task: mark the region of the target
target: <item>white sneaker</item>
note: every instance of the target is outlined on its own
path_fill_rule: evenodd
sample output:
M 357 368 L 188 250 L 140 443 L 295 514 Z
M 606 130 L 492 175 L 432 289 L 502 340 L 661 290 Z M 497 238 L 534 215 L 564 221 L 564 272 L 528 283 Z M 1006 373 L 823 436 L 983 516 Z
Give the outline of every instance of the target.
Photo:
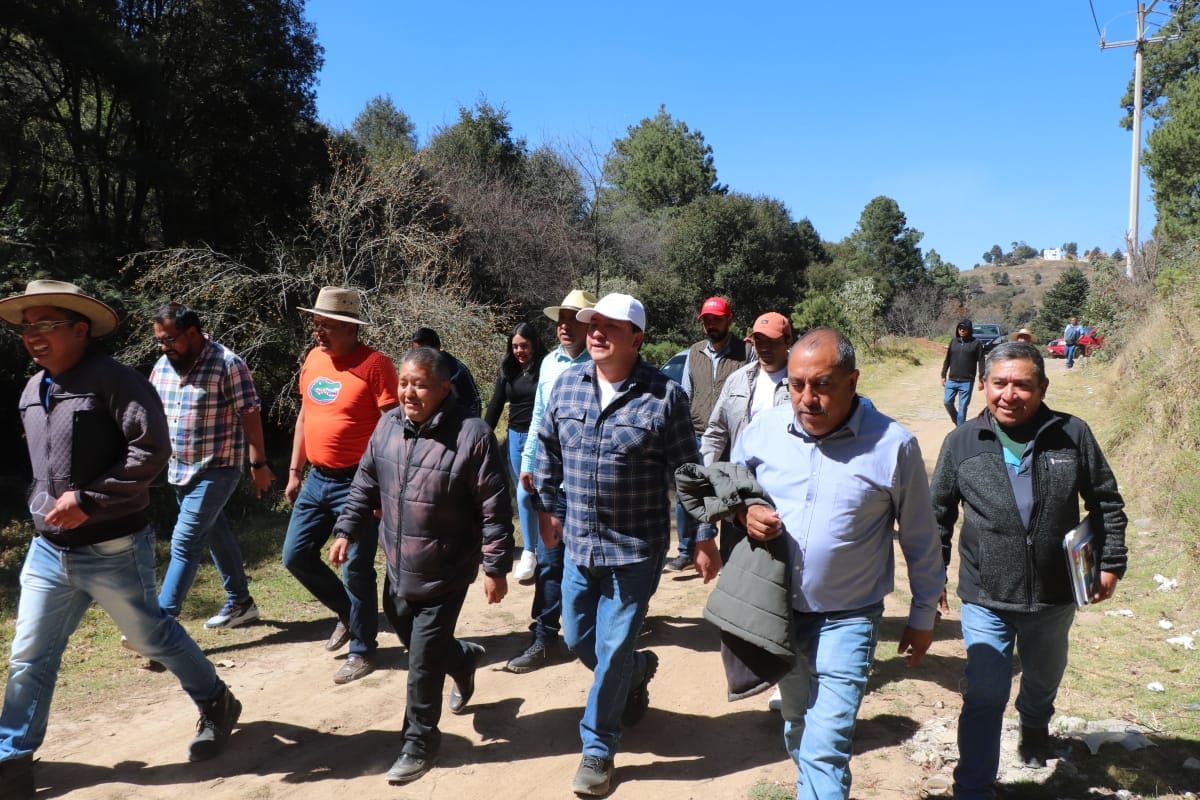
M 536 557 L 531 549 L 527 548 L 523 550 L 518 563 L 513 571 L 513 577 L 519 582 L 525 582 L 531 580 L 534 576 L 537 565 Z
M 232 628 L 259 619 L 260 613 L 252 599 L 240 604 L 231 600 L 226 603 L 219 613 L 205 622 L 204 627 L 209 629 L 224 628 Z
M 781 711 L 782 705 L 781 691 L 777 685 L 768 701 L 768 709 L 776 712 Z

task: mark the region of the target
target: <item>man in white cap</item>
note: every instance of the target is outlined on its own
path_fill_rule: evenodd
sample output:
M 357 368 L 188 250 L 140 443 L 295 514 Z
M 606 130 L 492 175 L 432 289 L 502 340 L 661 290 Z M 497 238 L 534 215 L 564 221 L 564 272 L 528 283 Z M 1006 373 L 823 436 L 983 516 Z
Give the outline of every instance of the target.
M 577 312 L 595 306 L 595 294 L 575 288 L 567 294 L 559 305 L 544 308 L 544 315 L 556 322 L 556 332 L 560 345 L 544 357 L 541 365 L 530 423 L 529 432 L 522 455 L 520 480 L 524 491 L 535 494 L 534 475 L 539 450 L 538 435 L 547 404 L 558 378 L 567 368 L 591 360 L 586 348 L 587 324 L 577 319 Z M 522 532 L 527 548 L 533 541 L 536 553 L 535 592 L 531 610 L 533 639 L 527 650 L 508 661 L 506 669 L 517 674 L 527 673 L 563 660 L 564 655 L 559 642 L 562 606 L 563 544 L 548 546 L 540 535 L 540 530 Z M 565 499 L 560 490 L 553 510 L 561 519 L 565 514 Z
M 539 433 L 540 447 L 535 477 L 542 538 L 550 545 L 566 542 L 563 576 L 563 631 L 567 645 L 595 675 L 580 725 L 583 755 L 571 789 L 579 795 L 598 796 L 609 793 L 622 727 L 638 723 L 648 707 L 648 685 L 657 668 L 658 658 L 652 651 L 634 649 L 651 597 L 656 590 L 669 545 L 669 486 L 679 465 L 700 462 L 687 398 L 681 387 L 639 358 L 646 322 L 643 304 L 627 294 L 608 294 L 592 308 L 578 311 L 577 319 L 588 324 L 587 345 L 592 362 L 572 366 L 562 374 L 549 400 Z M 721 567 L 712 525 L 705 523 L 697 531 L 696 567 L 707 583 Z M 566 504 L 565 523 L 553 513 L 562 486 Z
M 93 600 L 109 614 L 134 649 L 170 669 L 200 710 L 198 730 L 189 747 L 190 761 L 215 757 L 224 747 L 242 708 L 208 659 L 177 621 L 158 606 L 155 588 L 154 539 L 147 513 L 150 483 L 164 468 L 171 453 L 167 424 L 159 398 L 144 376 L 92 348 L 91 340 L 113 333 L 119 322 L 114 310 L 69 283 L 34 279 L 23 294 L 0 300 L 0 317 L 19 331 L 25 348 L 39 369 L 29 380 L 18 402 L 34 472 L 30 506 L 36 532 L 21 572 L 21 592 L 0 725 L 0 798 L 33 797 L 33 753 L 43 742 L 61 658 L 69 638 Z
M 349 654 L 333 680 L 340 685 L 363 677 L 375 670 L 378 626 L 378 596 L 374 561 L 378 540 L 368 536 L 350 546 L 345 563 L 345 582 L 322 559 L 322 550 L 346 501 L 357 466 L 381 416 L 399 404 L 398 378 L 394 363 L 385 355 L 359 341 L 358 327 L 371 324 L 363 315 L 358 290 L 324 286 L 314 307 L 299 309 L 313 315 L 312 326 L 316 346 L 309 351 L 301 370 L 299 384 L 302 402 L 296 425 L 285 497 L 294 505 L 283 549 L 283 563 L 314 597 L 337 615 L 337 623 L 324 648 L 333 653 L 350 642 Z M 311 463 L 307 477 L 303 469 Z
M 745 340 L 732 334 L 734 317 L 731 306 L 724 297 L 714 296 L 704 301 L 697 315 L 706 336 L 689 348 L 681 376 L 682 385 L 689 398 L 693 425 L 698 446 L 726 380 L 736 371 L 745 365 L 752 354 Z M 677 501 L 675 514 L 679 553 L 665 564 L 667 572 L 680 572 L 692 566 L 696 523 Z

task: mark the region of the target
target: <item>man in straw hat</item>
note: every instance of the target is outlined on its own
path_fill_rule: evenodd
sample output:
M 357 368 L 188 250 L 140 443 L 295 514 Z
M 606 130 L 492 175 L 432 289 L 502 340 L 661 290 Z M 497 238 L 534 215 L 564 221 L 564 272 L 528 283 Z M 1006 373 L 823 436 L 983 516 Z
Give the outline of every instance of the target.
M 333 653 L 350 642 L 349 655 L 334 677 L 334 683 L 345 684 L 371 673 L 375 668 L 378 621 L 378 597 L 374 563 L 377 541 L 369 536 L 351 546 L 346 558 L 344 582 L 322 559 L 322 550 L 346 501 L 357 466 L 380 416 L 399 404 L 397 371 L 386 355 L 358 341 L 359 326 L 372 324 L 363 316 L 360 293 L 354 289 L 323 287 L 313 308 L 299 309 L 312 315 L 312 329 L 316 346 L 309 351 L 300 372 L 301 409 L 296 424 L 285 495 L 293 507 L 283 549 L 283 564 L 315 598 L 336 614 L 337 622 L 324 648 Z
M 1032 343 L 1033 341 L 1033 333 L 1027 328 L 1023 327 L 1015 332 L 1012 337 L 1012 340 L 1017 342 Z
M 158 395 L 142 375 L 91 348 L 91 340 L 113 333 L 119 322 L 115 311 L 68 282 L 33 280 L 22 294 L 0 300 L 0 317 L 19 331 L 26 349 L 40 370 L 29 379 L 18 404 L 28 442 L 34 478 L 30 506 L 36 531 L 21 574 L 21 593 L 0 726 L 0 798 L 33 797 L 32 754 L 43 741 L 60 661 L 68 639 L 93 600 L 109 614 L 135 650 L 171 669 L 200 710 L 199 728 L 189 747 L 190 761 L 215 757 L 224 747 L 242 708 L 205 655 L 181 626 L 161 609 L 156 598 L 153 535 L 147 514 L 150 482 L 161 472 L 171 454 L 167 424 Z
M 577 312 L 593 307 L 596 301 L 595 294 L 579 289 L 572 289 L 558 306 L 544 307 L 544 315 L 555 322 L 559 346 L 545 356 L 541 364 L 530 423 L 529 432 L 522 455 L 520 480 L 523 491 L 534 494 L 533 472 L 538 458 L 538 433 L 551 392 L 558 378 L 568 367 L 591 360 L 585 348 L 587 325 L 577 319 Z M 561 623 L 561 590 L 564 548 L 561 543 L 548 547 L 540 535 L 540 529 L 522 532 L 526 548 L 533 542 L 536 558 L 535 591 L 531 609 L 533 638 L 529 647 L 507 663 L 506 670 L 516 673 L 526 673 L 563 660 L 564 654 L 559 643 Z M 555 512 L 561 517 L 565 514 L 565 497 L 560 490 Z

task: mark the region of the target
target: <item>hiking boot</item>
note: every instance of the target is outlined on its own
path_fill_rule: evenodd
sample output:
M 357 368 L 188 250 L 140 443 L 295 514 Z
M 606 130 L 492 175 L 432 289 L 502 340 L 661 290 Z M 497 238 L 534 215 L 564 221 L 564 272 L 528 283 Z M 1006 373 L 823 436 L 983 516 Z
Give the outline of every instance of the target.
M 693 565 L 693 557 L 689 554 L 682 553 L 667 561 L 664 567 L 664 572 L 678 572 L 683 571 L 689 568 Z
M 346 684 L 364 677 L 372 673 L 376 668 L 375 657 L 371 654 L 350 653 L 342 666 L 335 674 L 333 680 L 335 684 Z
M 524 548 L 518 562 L 514 568 L 512 574 L 513 578 L 523 585 L 528 585 L 534 581 L 537 567 L 537 559 L 532 549 Z
M 351 635 L 347 621 L 339 619 L 330 637 L 324 646 L 327 651 L 333 652 L 339 650 L 349 642 Z
M 638 723 L 644 717 L 649 705 L 648 685 L 656 673 L 659 661 L 658 657 L 654 652 L 647 650 L 640 651 L 645 659 L 645 665 L 641 680 L 635 685 L 630 688 L 622 714 L 621 721 L 623 726 L 632 726 Z
M 434 757 L 422 757 L 403 752 L 385 775 L 390 784 L 402 784 L 414 781 L 426 774 L 433 767 Z
M 1020 761 L 1024 766 L 1032 768 L 1044 768 L 1048 758 L 1052 757 L 1052 743 L 1047 726 L 1039 727 L 1030 727 L 1021 725 L 1018 747 L 1018 756 Z
M 259 619 L 260 613 L 252 598 L 239 602 L 231 600 L 227 601 L 218 614 L 207 620 L 204 624 L 205 629 L 233 628 Z
M 585 754 L 575 775 L 572 785 L 572 791 L 579 795 L 590 796 L 603 796 L 609 792 L 614 769 L 613 759 L 608 759 L 597 756 Z
M 32 755 L 26 755 L 0 761 L 0 797 L 13 800 L 33 800 L 35 793 L 35 784 L 32 765 L 33 761 Z
M 209 759 L 219 754 L 224 748 L 233 730 L 236 726 L 243 706 L 234 696 L 227 685 L 216 700 L 200 706 L 200 717 L 197 724 L 197 734 L 190 743 L 188 754 L 189 760 L 195 762 Z
M 505 666 L 506 671 L 518 674 L 525 674 L 562 661 L 561 649 L 556 642 L 546 643 L 535 639 L 528 649 L 519 655 L 509 660 Z
M 447 708 L 454 714 L 462 714 L 473 695 L 475 688 L 475 678 L 478 667 L 486 651 L 481 645 L 473 642 L 464 642 L 464 646 L 467 651 L 469 666 L 461 672 L 450 674 L 453 684 Z

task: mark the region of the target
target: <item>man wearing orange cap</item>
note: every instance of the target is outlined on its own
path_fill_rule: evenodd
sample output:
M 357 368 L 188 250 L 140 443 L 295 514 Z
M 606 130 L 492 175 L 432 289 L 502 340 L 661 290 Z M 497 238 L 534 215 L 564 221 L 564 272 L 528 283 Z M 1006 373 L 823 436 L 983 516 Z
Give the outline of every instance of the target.
M 749 354 L 744 340 L 732 335 L 733 313 L 727 300 L 717 295 L 704 301 L 697 317 L 703 327 L 706 338 L 695 343 L 689 348 L 682 374 L 682 385 L 690 400 L 692 421 L 698 445 L 727 378 L 748 362 Z M 696 524 L 680 505 L 676 503 L 676 526 L 679 543 L 678 555 L 667 562 L 664 568 L 670 572 L 682 571 L 692 565 Z

